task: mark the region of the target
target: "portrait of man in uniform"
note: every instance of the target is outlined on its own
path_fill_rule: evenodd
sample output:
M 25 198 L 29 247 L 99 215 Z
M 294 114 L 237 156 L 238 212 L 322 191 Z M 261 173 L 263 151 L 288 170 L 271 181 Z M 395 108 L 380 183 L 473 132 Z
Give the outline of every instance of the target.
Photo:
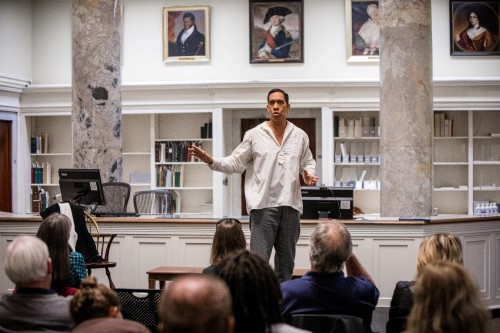
M 250 1 L 250 63 L 257 63 L 303 62 L 303 32 L 302 21 L 303 23 L 302 1 L 276 1 L 270 2 L 254 1 Z

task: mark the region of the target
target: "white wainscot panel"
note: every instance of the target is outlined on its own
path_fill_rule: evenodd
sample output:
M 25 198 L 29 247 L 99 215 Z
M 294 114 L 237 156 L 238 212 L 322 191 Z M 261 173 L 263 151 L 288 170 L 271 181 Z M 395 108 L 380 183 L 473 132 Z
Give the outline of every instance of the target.
M 462 242 L 463 240 L 464 263 L 467 268 L 472 274 L 478 285 L 483 298 L 490 299 L 489 263 L 490 263 L 489 251 L 490 247 L 489 239 L 489 235 L 480 235 L 478 236 L 464 236 Z
M 396 285 L 398 281 L 409 281 L 414 280 L 416 272 L 416 266 L 417 250 L 420 240 L 410 239 L 373 239 L 373 261 L 374 267 L 372 277 L 375 281 L 380 292 L 380 296 L 378 306 L 390 306 L 390 302 Z
M 146 273 L 147 271 L 160 266 L 177 266 L 177 253 L 175 253 L 173 244 L 175 241 L 168 237 L 156 238 L 133 237 L 133 246 L 129 247 L 129 249 L 133 249 L 133 252 L 127 261 L 128 265 L 130 265 L 128 272 L 133 272 L 135 269 L 135 274 L 128 273 L 124 275 L 134 276 L 135 277 L 131 284 L 133 288 L 137 288 L 148 289 L 148 277 Z
M 296 248 L 295 264 L 295 268 L 308 269 L 310 269 L 310 265 L 309 252 L 310 252 L 309 241 L 308 239 L 299 239 Z
M 213 238 L 202 237 L 198 236 L 199 237 L 180 237 L 178 241 L 178 255 L 179 261 L 178 266 L 186 266 L 205 267 L 209 266 L 209 262 L 210 258 L 212 242 Z

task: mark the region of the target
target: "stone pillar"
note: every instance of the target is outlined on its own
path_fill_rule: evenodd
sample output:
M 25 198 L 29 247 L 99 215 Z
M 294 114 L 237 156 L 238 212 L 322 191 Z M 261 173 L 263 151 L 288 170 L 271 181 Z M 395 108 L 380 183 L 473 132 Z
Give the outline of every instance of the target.
M 431 13 L 431 0 L 380 0 L 381 29 L 380 34 L 381 41 L 380 62 L 380 92 L 381 164 L 380 168 L 381 190 L 381 216 L 386 217 L 415 216 L 424 217 L 431 215 L 433 195 L 432 143 L 433 125 L 432 48 Z
M 96 168 L 100 169 L 103 182 L 116 181 L 122 180 L 121 117 L 121 57 L 122 11 L 121 0 L 73 0 L 72 43 L 72 112 L 73 146 L 73 167 L 78 168 Z

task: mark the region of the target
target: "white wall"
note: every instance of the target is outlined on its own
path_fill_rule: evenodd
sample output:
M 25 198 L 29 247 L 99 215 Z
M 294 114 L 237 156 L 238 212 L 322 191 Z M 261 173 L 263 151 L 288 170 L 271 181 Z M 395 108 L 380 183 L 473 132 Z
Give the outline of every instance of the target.
M 304 0 L 304 64 L 249 64 L 249 23 L 248 0 L 209 0 L 201 1 L 175 0 L 169 1 L 168 6 L 205 4 L 211 6 L 211 61 L 206 63 L 163 63 L 162 58 L 162 8 L 168 3 L 164 0 L 123 0 L 124 8 L 123 72 L 122 83 L 157 82 L 221 81 L 256 81 L 288 78 L 298 80 L 379 79 L 379 63 L 347 63 L 346 58 L 345 0 Z M 32 71 L 34 84 L 71 84 L 71 0 L 35 0 L 33 4 L 33 62 Z M 434 78 L 500 78 L 500 57 L 451 57 L 449 47 L 449 0 L 432 0 L 432 6 Z
M 31 0 L 0 0 L 0 77 L 7 78 L 13 78 L 25 80 L 31 78 Z

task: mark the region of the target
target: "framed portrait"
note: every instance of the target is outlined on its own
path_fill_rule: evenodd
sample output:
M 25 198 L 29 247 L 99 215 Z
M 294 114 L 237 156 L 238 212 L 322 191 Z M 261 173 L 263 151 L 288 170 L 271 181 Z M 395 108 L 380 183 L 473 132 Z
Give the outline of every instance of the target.
M 500 55 L 499 31 L 499 22 L 500 0 L 486 1 L 482 2 L 474 1 L 460 1 L 450 0 L 450 54 L 453 56 L 496 56 Z
M 356 0 L 346 0 L 345 6 L 346 10 L 346 53 L 348 62 L 379 62 L 380 46 L 380 39 L 379 12 L 378 1 Z
M 166 62 L 210 61 L 210 6 L 178 6 L 176 7 L 163 7 L 163 60 Z
M 303 0 L 289 1 L 261 1 L 249 0 L 250 26 L 250 45 L 249 49 L 250 53 L 250 63 L 304 63 L 303 38 Z

